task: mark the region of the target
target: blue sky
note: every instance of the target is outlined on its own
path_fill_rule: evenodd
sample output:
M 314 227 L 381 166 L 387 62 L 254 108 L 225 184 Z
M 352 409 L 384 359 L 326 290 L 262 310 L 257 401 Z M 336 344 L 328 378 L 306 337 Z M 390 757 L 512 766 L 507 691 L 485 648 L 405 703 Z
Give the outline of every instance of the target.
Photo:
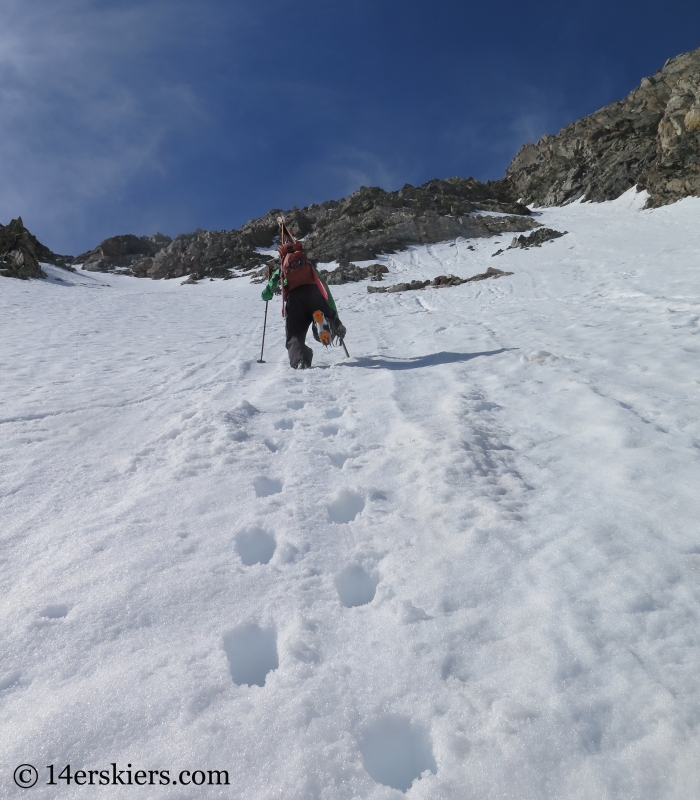
M 0 223 L 20 214 L 31 231 L 56 252 L 77 253 L 119 233 L 152 234 L 156 229 L 172 235 L 197 229 L 230 229 L 275 207 L 287 208 L 344 196 L 364 184 L 390 189 L 454 175 L 499 179 L 519 146 L 622 97 L 673 56 L 700 46 L 700 5 L 696 1 L 542 2 L 458 2 L 454 0 L 325 0 L 137 0 L 0 0 Z

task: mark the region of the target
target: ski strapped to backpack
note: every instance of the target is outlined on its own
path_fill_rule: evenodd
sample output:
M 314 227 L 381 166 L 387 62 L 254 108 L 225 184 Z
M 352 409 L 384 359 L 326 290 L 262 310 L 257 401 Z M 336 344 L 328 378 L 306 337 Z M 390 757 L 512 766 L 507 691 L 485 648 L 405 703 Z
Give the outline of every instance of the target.
M 280 225 L 280 243 L 277 249 L 280 259 L 280 280 L 282 291 L 282 315 L 285 316 L 286 308 L 287 293 L 304 284 L 316 284 L 324 298 L 328 302 L 328 292 L 305 254 L 303 246 L 290 232 L 286 225 L 284 217 L 277 217 Z
M 304 251 L 303 245 L 293 236 L 287 227 L 284 217 L 280 216 L 277 220 L 280 226 L 280 243 L 277 249 L 280 259 L 280 283 L 282 295 L 282 317 L 286 316 L 287 293 L 304 284 L 315 284 L 326 302 L 329 302 L 329 291 L 308 259 Z M 327 346 L 339 343 L 343 348 L 348 358 L 349 354 L 343 338 L 337 333 L 333 325 L 322 312 L 316 311 L 312 324 L 314 339 Z

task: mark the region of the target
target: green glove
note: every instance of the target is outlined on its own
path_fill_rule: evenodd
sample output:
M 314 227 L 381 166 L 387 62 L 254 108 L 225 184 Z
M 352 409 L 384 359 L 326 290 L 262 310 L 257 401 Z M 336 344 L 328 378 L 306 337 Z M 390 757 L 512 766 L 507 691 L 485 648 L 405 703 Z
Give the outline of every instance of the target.
M 277 268 L 270 278 L 265 288 L 262 292 L 261 296 L 264 301 L 270 301 L 275 293 L 278 293 L 278 287 L 280 279 L 280 270 Z

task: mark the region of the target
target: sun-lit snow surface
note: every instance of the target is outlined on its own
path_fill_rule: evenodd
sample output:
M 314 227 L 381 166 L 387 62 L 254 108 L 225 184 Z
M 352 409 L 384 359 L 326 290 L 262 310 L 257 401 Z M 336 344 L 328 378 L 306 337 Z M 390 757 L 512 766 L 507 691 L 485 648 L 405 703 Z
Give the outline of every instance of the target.
M 28 797 L 11 783 L 14 766 L 30 761 L 41 773 L 31 797 L 298 798 L 440 798 L 691 798 L 700 794 L 700 422 L 700 199 L 648 212 L 633 192 L 613 203 L 546 210 L 539 220 L 570 235 L 536 249 L 493 257 L 496 241 L 445 243 L 387 257 L 390 282 L 451 272 L 464 277 L 496 265 L 514 276 L 452 288 L 370 296 L 364 283 L 333 287 L 348 333 L 350 360 L 316 345 L 316 369 L 297 373 L 287 367 L 278 298 L 271 304 L 264 365 L 258 365 L 263 309 L 258 287 L 242 279 L 191 286 L 46 268 L 64 282 L 0 280 L 0 518 L 1 522 L 0 795 Z M 47 764 L 104 770 L 112 762 L 144 770 L 228 769 L 229 788 L 44 787 Z

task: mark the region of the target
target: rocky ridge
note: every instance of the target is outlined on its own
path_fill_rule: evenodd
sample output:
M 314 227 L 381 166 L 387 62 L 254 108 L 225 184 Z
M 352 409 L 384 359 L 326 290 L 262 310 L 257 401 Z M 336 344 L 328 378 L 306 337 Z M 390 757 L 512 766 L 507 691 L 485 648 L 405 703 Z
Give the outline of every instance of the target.
M 513 275 L 515 273 L 503 271 L 490 267 L 484 272 L 468 278 L 462 278 L 452 275 L 442 275 L 430 280 L 420 281 L 415 279 L 409 283 L 400 283 L 385 287 L 367 286 L 368 293 L 394 293 L 424 289 L 429 287 L 438 288 L 442 288 L 461 285 L 465 283 L 485 280 L 491 278 L 497 279 L 501 277 Z
M 43 277 L 40 261 L 68 268 L 71 263 L 92 271 L 115 272 L 157 279 L 191 276 L 191 283 L 206 277 L 233 277 L 259 268 L 270 257 L 259 251 L 273 248 L 278 231 L 277 218 L 283 212 L 293 233 L 304 240 L 309 257 L 319 262 L 367 260 L 414 245 L 460 237 L 473 238 L 523 232 L 539 226 L 524 203 L 544 206 L 561 205 L 582 198 L 592 201 L 613 200 L 634 185 L 649 192 L 648 206 L 659 206 L 691 195 L 700 196 L 700 48 L 673 59 L 626 97 L 566 127 L 556 136 L 546 134 L 536 144 L 526 143 L 511 161 L 503 180 L 483 184 L 471 178 L 436 179 L 416 188 L 408 184 L 395 193 L 364 186 L 348 197 L 285 212 L 276 209 L 231 231 L 197 231 L 171 239 L 165 235 L 113 237 L 74 259 L 52 253 L 24 228 L 21 218 L 0 229 L 0 275 L 19 278 Z M 350 273 L 342 280 L 357 280 Z
M 306 251 L 311 259 L 319 262 L 369 260 L 382 253 L 396 252 L 414 244 L 433 243 L 460 236 L 471 238 L 530 230 L 538 225 L 524 205 L 514 202 L 502 183 L 481 183 L 473 179 L 450 178 L 446 180 L 433 180 L 417 188 L 407 184 L 400 190 L 391 193 L 375 187 L 364 187 L 343 200 L 326 202 L 288 211 L 276 209 L 232 231 L 198 231 L 180 235 L 168 242 L 151 237 L 115 237 L 104 242 L 97 248 L 75 259 L 74 263 L 93 271 L 128 271 L 137 277 L 172 278 L 194 275 L 194 279 L 230 277 L 231 270 L 246 271 L 258 268 L 270 258 L 258 249 L 273 249 L 278 233 L 277 216 L 284 215 L 290 228 L 298 238 L 304 238 Z M 136 246 L 146 248 L 159 245 L 154 252 L 136 253 Z
M 550 228 L 543 227 L 536 230 L 528 236 L 522 235 L 518 237 L 514 237 L 510 245 L 507 249 L 528 249 L 532 247 L 541 247 L 544 243 L 555 240 L 567 234 L 568 231 L 561 232 Z
M 700 48 L 668 61 L 664 67 L 652 76 L 642 80 L 641 85 L 626 97 L 562 129 L 556 137 L 546 133 L 536 144 L 527 143 L 520 149 L 507 169 L 505 182 L 511 185 L 512 195 L 526 203 L 541 206 L 563 205 L 580 198 L 598 202 L 615 199 L 634 185 L 649 192 L 648 206 L 655 207 L 689 196 L 700 196 Z
M 0 224 L 0 275 L 22 279 L 37 278 L 45 278 L 46 275 L 41 268 L 40 263 L 50 263 L 66 269 L 72 269 L 69 264 L 73 257 L 58 255 L 42 244 L 25 228 L 21 217 L 14 219 L 6 226 Z
M 388 268 L 384 265 L 376 263 L 363 268 L 351 263 L 346 259 L 340 259 L 338 267 L 334 270 L 330 271 L 326 270 L 319 270 L 320 276 L 330 285 L 342 285 L 351 282 L 359 282 L 368 278 L 373 281 L 379 281 L 383 280 L 382 276 L 388 273 Z
M 105 240 L 97 247 L 76 257 L 73 262 L 82 265 L 85 270 L 92 271 L 108 272 L 115 271 L 128 271 L 135 262 L 144 258 L 153 257 L 172 242 L 171 237 L 156 232 L 152 237 L 129 235 L 122 235 L 109 238 Z

